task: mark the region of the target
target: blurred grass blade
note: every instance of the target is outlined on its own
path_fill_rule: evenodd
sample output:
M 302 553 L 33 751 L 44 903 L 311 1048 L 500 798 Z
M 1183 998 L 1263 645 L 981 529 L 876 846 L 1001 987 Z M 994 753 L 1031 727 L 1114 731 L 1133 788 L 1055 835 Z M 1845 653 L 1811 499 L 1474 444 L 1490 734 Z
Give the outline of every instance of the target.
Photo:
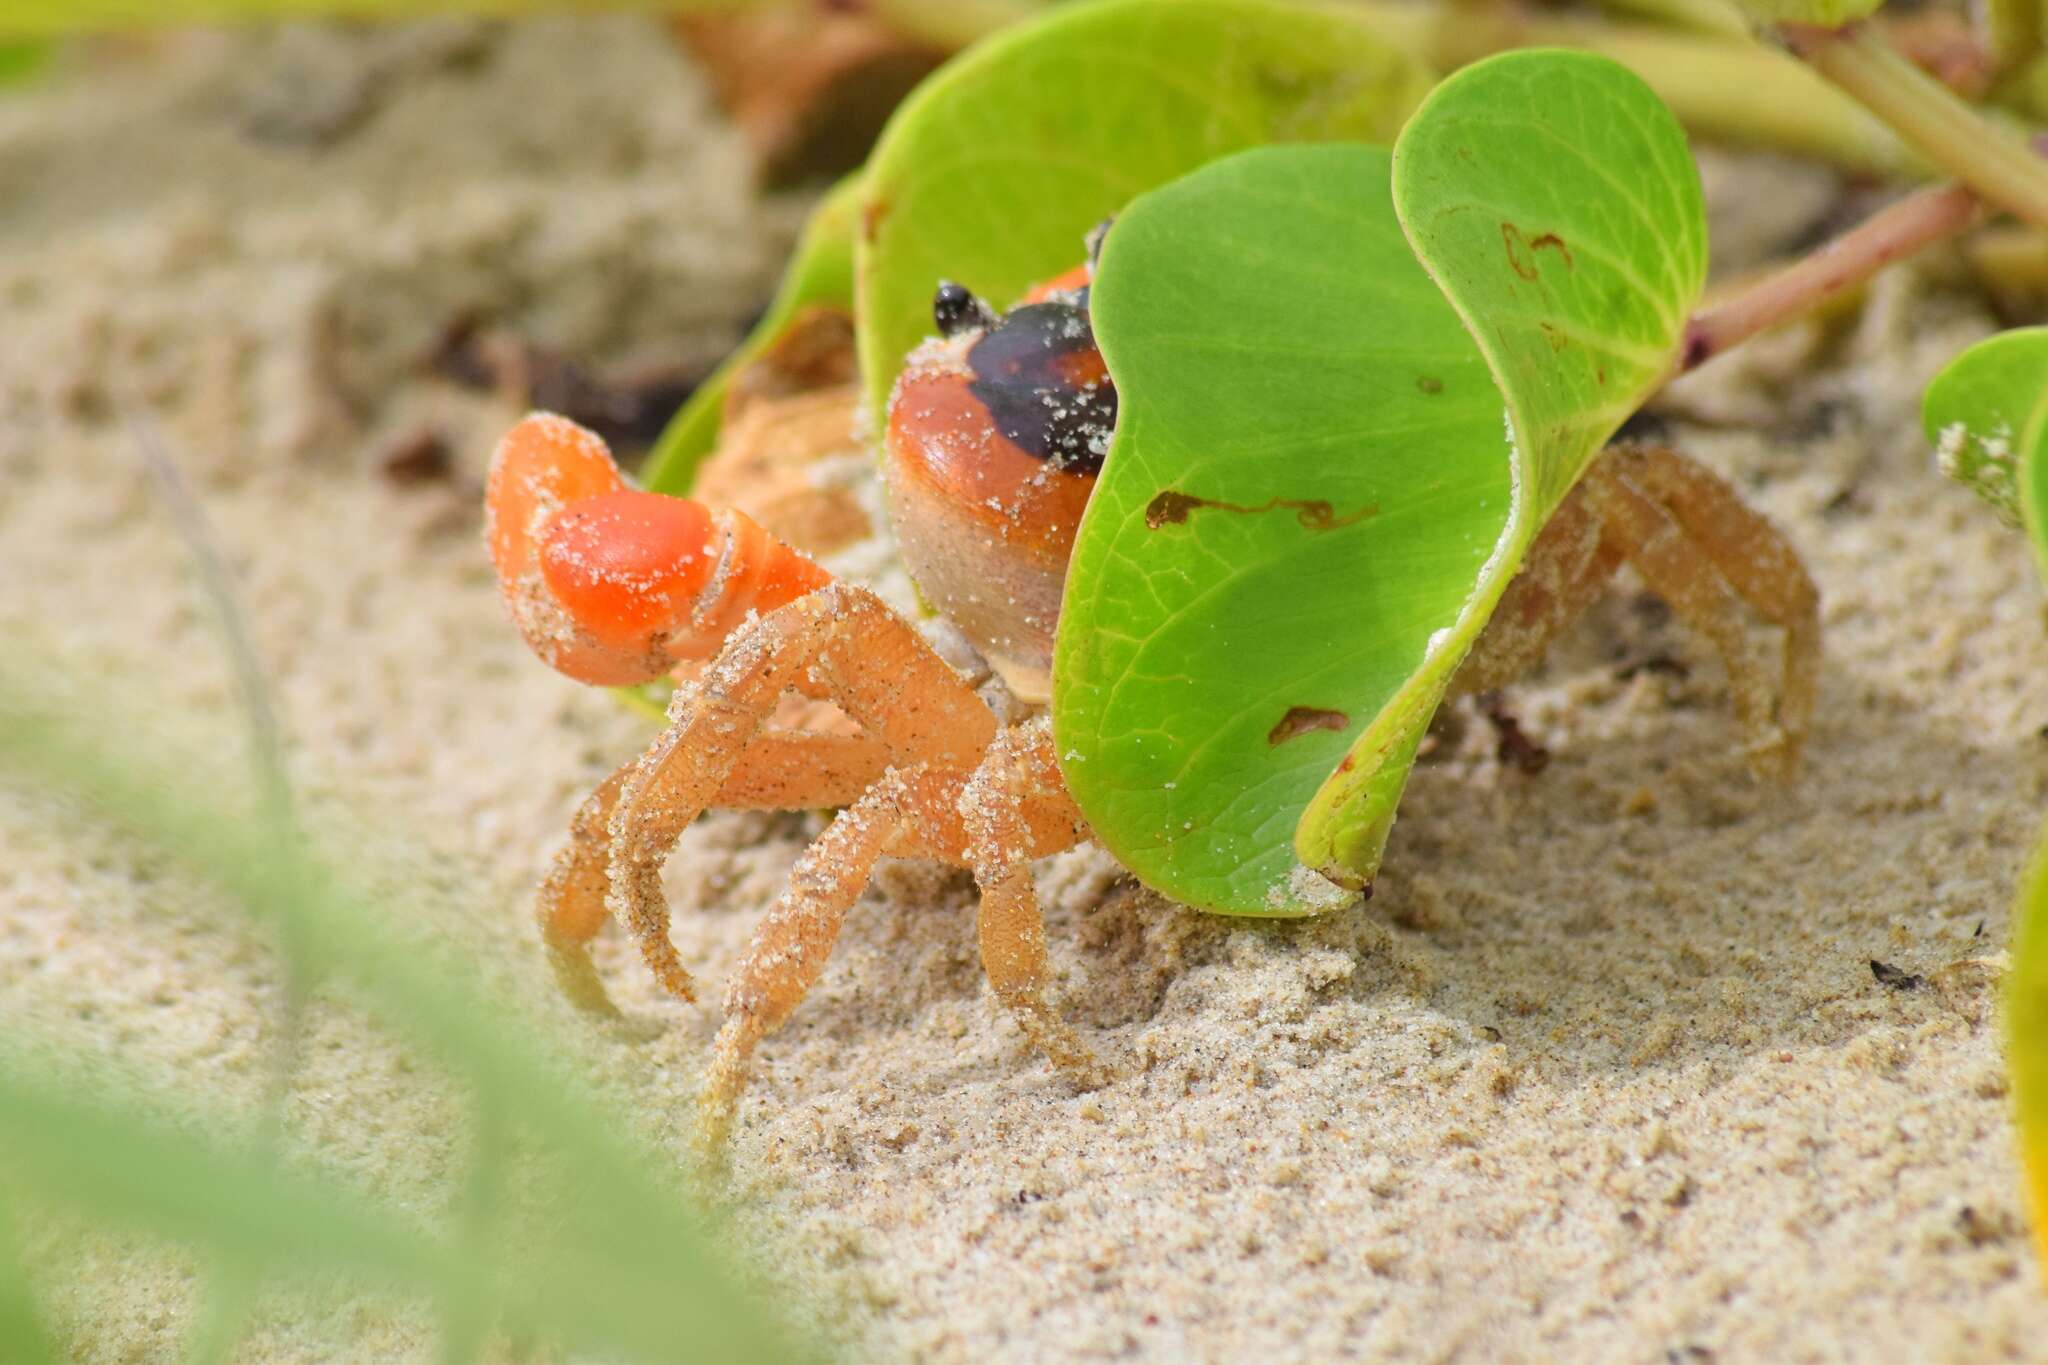
M 16 1231 L 16 1219 L 5 1192 L 0 1190 L 0 1360 L 28 1365 L 59 1359 L 44 1329 L 30 1294 Z
M 754 7 L 750 0 L 5 0 L 0 5 L 0 39 L 55 36 L 82 32 L 320 18 L 396 21 L 448 14 L 512 17 L 566 11 L 637 10 L 665 14 L 687 11 L 731 11 Z
M 0 86 L 26 79 L 40 70 L 48 54 L 48 44 L 40 41 L 23 41 L 19 42 L 0 42 Z M 4 29 L 6 19 L 0 16 L 0 29 Z
M 31 1184 L 84 1209 L 188 1239 L 207 1264 L 262 1267 L 268 1272 L 360 1270 L 433 1300 L 445 1324 L 461 1332 L 479 1305 L 502 1307 L 502 1326 L 565 1348 L 649 1360 L 674 1359 L 679 1342 L 704 1359 L 793 1359 L 790 1344 L 740 1292 L 732 1273 L 713 1255 L 681 1183 L 622 1138 L 624 1119 L 559 1066 L 518 1011 L 486 991 L 472 966 L 402 933 L 378 901 L 356 893 L 299 838 L 276 838 L 276 825 L 224 793 L 217 761 L 174 752 L 157 737 L 122 730 L 117 748 L 101 714 L 86 714 L 64 699 L 91 695 L 76 679 L 32 668 L 19 648 L 0 664 L 0 779 L 42 798 L 74 798 L 92 815 L 220 887 L 256 923 L 290 924 L 276 939 L 309 981 L 345 986 L 382 1021 L 440 1063 L 482 1116 L 502 1115 L 520 1133 L 520 1181 L 505 1180 L 511 1157 L 496 1138 L 477 1144 L 470 1186 L 489 1206 L 480 1212 L 458 1197 L 448 1228 L 426 1229 L 392 1207 L 358 1201 L 327 1177 L 291 1169 L 246 1139 L 247 1119 L 204 1115 L 172 1130 L 102 1098 L 108 1088 L 55 1072 L 38 1075 L 0 1059 L 0 1145 L 40 1174 Z
M 16 1174 L 31 1177 L 37 1192 L 80 1212 L 153 1231 L 183 1243 L 232 1245 L 239 1255 L 275 1265 L 369 1273 L 409 1292 L 452 1296 L 465 1272 L 445 1246 L 385 1215 L 379 1216 L 329 1182 L 285 1173 L 262 1152 L 201 1138 L 125 1104 L 79 1100 L 77 1077 L 32 1076 L 28 1068 L 0 1068 L 0 1144 Z M 239 1121 L 197 1116 L 202 1132 L 223 1121 L 231 1132 Z

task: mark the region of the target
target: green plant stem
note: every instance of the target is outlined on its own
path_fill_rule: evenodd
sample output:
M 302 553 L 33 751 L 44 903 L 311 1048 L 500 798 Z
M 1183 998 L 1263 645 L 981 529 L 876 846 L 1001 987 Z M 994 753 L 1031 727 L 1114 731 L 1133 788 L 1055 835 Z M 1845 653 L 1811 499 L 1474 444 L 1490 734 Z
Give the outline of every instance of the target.
M 1989 119 L 1899 55 L 1870 25 L 1858 24 L 1832 30 L 1798 25 L 1780 26 L 1787 45 L 1813 68 L 1874 113 L 1931 162 L 1975 190 L 1984 201 L 2028 221 L 2048 226 L 2048 169 L 2019 134 Z
M 1705 140 L 1817 158 L 1856 173 L 1886 178 L 1929 179 L 1931 168 L 1878 121 L 1796 59 L 1747 39 L 1724 39 L 1652 25 L 1530 16 L 1510 7 L 1457 8 L 1399 0 L 1352 0 L 1345 9 L 1365 19 L 1375 30 L 1441 69 L 1455 68 L 1513 48 L 1535 45 L 1571 47 L 1606 55 L 1642 77 L 1694 135 Z
M 1812 310 L 1820 303 L 1862 283 L 1880 269 L 1965 230 L 1980 217 L 1982 202 L 1967 185 L 1950 184 L 1916 191 L 1783 270 L 1696 314 L 1688 324 L 1676 372 L 1685 372 L 1761 332 Z
M 1723 0 L 1602 0 L 1602 11 L 1664 26 L 1734 41 L 1749 41 L 1751 34 L 1749 25 L 1739 9 Z

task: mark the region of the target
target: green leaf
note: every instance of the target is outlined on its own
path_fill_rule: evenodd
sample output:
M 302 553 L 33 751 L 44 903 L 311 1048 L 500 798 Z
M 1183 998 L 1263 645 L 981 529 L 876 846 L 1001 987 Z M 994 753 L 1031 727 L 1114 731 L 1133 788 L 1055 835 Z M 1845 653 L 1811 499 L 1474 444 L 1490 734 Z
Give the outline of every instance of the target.
M 687 494 L 701 463 L 714 451 L 720 435 L 725 397 L 734 377 L 775 342 L 802 309 L 820 305 L 853 312 L 853 240 L 860 199 L 860 171 L 844 177 L 820 200 L 806 224 L 795 251 L 769 307 L 739 347 L 701 384 L 664 430 L 640 471 L 642 485 L 655 492 Z
M 1516 478 L 1513 519 L 1454 628 L 1358 742 L 1303 816 L 1296 851 L 1309 866 L 1333 867 L 1368 880 L 1376 869 L 1414 750 L 1456 665 L 1486 622 L 1534 535 L 1610 436 L 1672 372 L 1707 271 L 1706 225 L 1698 172 L 1676 119 L 1641 79 L 1604 57 L 1558 50 L 1527 50 L 1476 63 L 1442 84 L 1416 114 L 1395 149 L 1395 209 L 1420 260 L 1465 321 L 1505 401 Z
M 2048 829 L 2044 829 L 2016 904 L 2011 973 L 2005 988 L 2005 1022 L 2022 1164 L 2028 1188 L 2038 1260 L 2048 1268 Z
M 1416 114 L 1393 156 L 1367 148 L 1269 149 L 1214 165 L 1131 205 L 1109 236 L 1091 294 L 1095 328 L 1120 394 L 1119 426 L 1071 560 L 1055 664 L 1054 719 L 1067 781 L 1100 840 L 1150 885 L 1196 906 L 1236 913 L 1303 913 L 1326 907 L 1373 874 L 1417 745 L 1449 679 L 1550 511 L 1616 427 L 1671 368 L 1705 269 L 1704 223 L 1696 174 L 1675 121 L 1640 81 L 1607 60 L 1568 53 L 1517 53 L 1477 65 L 1444 84 Z
M 1427 88 L 1426 76 L 1411 60 L 1342 14 L 1262 0 L 1113 0 L 1059 9 L 1044 20 L 997 36 L 947 64 L 898 109 L 870 160 L 857 257 L 859 359 L 877 428 L 903 357 L 932 331 L 931 299 L 940 279 L 956 280 L 1002 306 L 1032 284 L 1080 263 L 1086 232 L 1139 194 L 1233 151 L 1277 141 L 1390 138 Z
M 2048 327 L 2012 329 L 1975 344 L 1953 359 L 1929 385 L 1923 399 L 1923 426 L 1945 472 L 1986 499 L 2011 524 L 2024 526 L 2033 542 L 2044 575 L 2048 575 L 2048 459 L 2042 452 L 2048 441 Z
M 1146 883 L 1201 907 L 1244 913 L 1300 913 L 1317 908 L 1317 881 L 1294 873 L 1295 821 L 1361 729 L 1424 661 L 1432 635 L 1452 625 L 1509 517 L 1510 489 L 1499 393 L 1456 315 L 1416 262 L 1392 210 L 1388 151 L 1347 145 L 1261 149 L 1229 158 L 1135 202 L 1111 231 L 1090 293 L 1097 336 L 1120 392 L 1119 426 L 1070 563 L 1055 664 L 1054 723 L 1069 785 L 1101 840 Z
M 2048 395 L 2048 328 L 2032 327 L 2000 333 L 1963 351 L 1930 383 L 1923 400 L 1923 423 L 1946 472 L 1986 498 L 2010 521 L 2024 525 L 2034 547 L 2038 571 L 2048 580 Z M 2005 987 L 2005 1025 L 2020 1149 L 2039 1259 L 2048 1267 L 2048 829 L 2044 829 L 2015 905 L 2011 972 Z
M 16 1232 L 14 1216 L 6 1190 L 0 1190 L 0 1360 L 30 1365 L 59 1359 L 45 1331 L 31 1294 Z

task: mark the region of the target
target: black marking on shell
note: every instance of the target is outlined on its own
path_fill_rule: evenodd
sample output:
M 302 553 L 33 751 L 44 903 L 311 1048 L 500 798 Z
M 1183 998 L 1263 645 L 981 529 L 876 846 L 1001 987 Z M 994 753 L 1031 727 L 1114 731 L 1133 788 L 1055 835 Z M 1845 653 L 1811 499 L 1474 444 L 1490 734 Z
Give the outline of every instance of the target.
M 1108 378 L 1076 385 L 1060 361 L 1096 347 L 1087 311 L 1078 303 L 1056 300 L 1022 306 L 1006 315 L 970 348 L 967 359 L 974 376 L 968 388 L 986 406 L 1000 434 L 1030 455 L 1050 460 L 1063 469 L 1091 476 L 1099 473 L 1117 414 L 1117 395 Z

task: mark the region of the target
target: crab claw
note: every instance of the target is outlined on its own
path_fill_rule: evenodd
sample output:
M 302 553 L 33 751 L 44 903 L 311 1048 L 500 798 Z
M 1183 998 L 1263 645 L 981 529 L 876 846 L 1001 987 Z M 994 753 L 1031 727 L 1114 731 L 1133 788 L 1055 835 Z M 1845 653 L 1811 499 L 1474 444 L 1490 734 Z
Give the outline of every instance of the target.
M 510 614 L 533 650 L 555 669 L 586 683 L 615 685 L 650 681 L 682 661 L 709 657 L 750 612 L 770 610 L 829 583 L 830 575 L 738 511 L 630 488 L 600 437 L 563 417 L 537 412 L 511 428 L 493 455 L 486 490 L 486 539 Z

